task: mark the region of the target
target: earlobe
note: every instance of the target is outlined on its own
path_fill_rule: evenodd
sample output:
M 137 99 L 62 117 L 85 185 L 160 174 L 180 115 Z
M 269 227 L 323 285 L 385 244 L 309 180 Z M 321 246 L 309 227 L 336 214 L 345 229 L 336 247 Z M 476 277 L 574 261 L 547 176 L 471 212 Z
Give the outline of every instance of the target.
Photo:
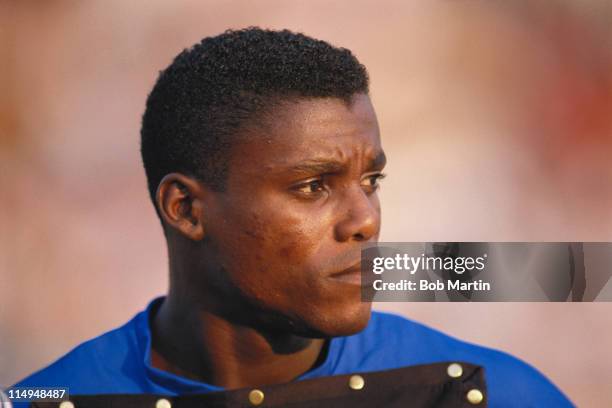
M 156 195 L 156 203 L 163 221 L 170 227 L 191 240 L 198 241 L 204 239 L 204 226 L 203 219 L 204 208 L 201 198 L 203 191 L 198 181 L 179 173 L 170 173 L 163 178 L 158 187 Z

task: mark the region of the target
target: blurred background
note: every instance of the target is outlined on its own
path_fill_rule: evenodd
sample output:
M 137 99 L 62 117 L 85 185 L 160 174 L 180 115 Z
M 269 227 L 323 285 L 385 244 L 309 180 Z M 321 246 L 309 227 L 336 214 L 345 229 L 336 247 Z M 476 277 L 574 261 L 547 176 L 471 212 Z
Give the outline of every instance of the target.
M 52 1 L 0 0 L 0 363 L 0 385 L 7 386 L 56 359 L 77 344 L 125 322 L 167 288 L 165 240 L 148 197 L 139 155 L 139 128 L 145 100 L 157 76 L 183 48 L 226 29 L 257 25 L 269 28 L 290 28 L 350 49 L 370 69 L 372 98 L 376 107 L 389 163 L 382 189 L 383 241 L 612 241 L 612 2 L 607 0 L 507 1 L 450 0 L 411 2 L 401 1 L 181 1 Z M 387 303 L 377 305 L 470 341 L 509 351 L 538 367 L 582 407 L 612 406 L 612 303 Z

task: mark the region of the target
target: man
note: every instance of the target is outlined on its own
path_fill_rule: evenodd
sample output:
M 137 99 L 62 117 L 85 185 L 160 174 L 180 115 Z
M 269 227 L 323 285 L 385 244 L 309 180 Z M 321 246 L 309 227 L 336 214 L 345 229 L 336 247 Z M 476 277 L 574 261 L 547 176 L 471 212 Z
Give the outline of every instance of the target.
M 448 365 L 448 377 L 463 379 L 471 366 L 484 367 L 488 391 L 472 388 L 465 397 L 472 405 L 487 402 L 493 406 L 569 406 L 569 402 L 546 378 L 526 364 L 506 354 L 462 342 L 403 318 L 371 311 L 371 303 L 361 301 L 360 251 L 363 244 L 377 242 L 381 219 L 377 191 L 385 162 L 376 116 L 369 97 L 367 71 L 350 52 L 300 34 L 251 28 L 208 38 L 180 54 L 160 76 L 149 97 L 143 118 L 141 150 L 150 193 L 167 240 L 171 281 L 167 297 L 154 300 L 145 310 L 124 326 L 82 344 L 56 362 L 21 382 L 19 386 L 66 386 L 72 395 L 111 394 L 151 394 L 168 396 L 158 406 L 171 406 L 171 396 L 227 391 L 232 398 L 231 390 L 249 389 L 248 399 L 253 406 L 274 400 L 261 390 L 280 384 L 308 384 L 308 379 L 328 379 L 323 384 L 333 384 L 337 376 L 459 361 L 466 363 Z M 363 376 L 351 376 L 347 389 L 373 391 Z M 429 367 L 404 376 L 408 382 L 428 377 Z M 293 388 L 288 398 L 307 398 L 310 392 Z M 463 387 L 453 382 L 430 392 Z M 323 385 L 315 393 L 329 393 Z

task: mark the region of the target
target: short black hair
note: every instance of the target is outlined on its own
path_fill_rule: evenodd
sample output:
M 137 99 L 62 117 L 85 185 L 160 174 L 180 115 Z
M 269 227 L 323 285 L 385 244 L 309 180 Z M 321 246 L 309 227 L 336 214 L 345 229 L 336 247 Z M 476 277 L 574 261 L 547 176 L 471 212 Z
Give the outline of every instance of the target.
M 369 83 L 367 71 L 349 50 L 335 47 L 326 42 L 286 30 L 276 31 L 251 27 L 240 30 L 229 30 L 219 35 L 207 38 L 180 53 L 166 69 L 161 72 L 147 100 L 141 128 L 141 152 L 151 198 L 155 206 L 155 194 L 161 180 L 167 173 L 178 172 L 195 177 L 215 191 L 224 191 L 227 171 L 227 154 L 238 133 L 272 107 L 286 101 L 298 98 L 337 97 L 349 103 L 353 95 L 368 92 Z

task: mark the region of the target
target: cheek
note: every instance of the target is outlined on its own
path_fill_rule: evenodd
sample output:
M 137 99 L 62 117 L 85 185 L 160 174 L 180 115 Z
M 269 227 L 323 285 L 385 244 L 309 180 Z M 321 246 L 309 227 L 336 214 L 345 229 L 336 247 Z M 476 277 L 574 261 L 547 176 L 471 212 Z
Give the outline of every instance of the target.
M 294 221 L 283 225 L 282 229 L 279 233 L 278 245 L 272 250 L 280 263 L 293 265 L 298 264 L 303 264 L 305 260 L 311 256 L 312 252 L 316 250 L 316 243 L 311 233 L 297 220 L 291 220 Z
M 333 238 L 333 231 L 330 226 L 331 225 L 325 214 L 320 214 L 286 213 L 283 218 L 279 218 L 279 222 L 275 227 L 277 239 L 275 247 L 270 250 L 282 265 L 290 265 L 298 267 L 302 269 L 317 269 L 317 265 L 322 262 L 322 258 L 324 250 Z
M 253 259 L 249 268 L 251 275 L 241 282 L 245 292 L 265 303 L 286 310 L 297 307 L 298 299 L 302 299 L 305 294 L 309 293 L 314 296 L 313 289 L 319 286 L 319 279 L 326 259 L 322 250 L 329 246 L 329 234 L 325 227 L 326 223 L 320 217 L 286 210 L 284 211 L 275 211 L 273 215 L 250 214 L 249 221 L 243 228 L 257 231 L 256 236 L 248 238 L 256 241 L 258 255 L 257 259 Z M 263 219 L 272 221 L 262 222 Z
M 224 265 L 232 286 L 236 287 L 242 295 L 259 307 L 288 310 L 292 301 L 307 289 L 310 275 L 312 254 L 316 249 L 316 241 L 312 239 L 311 232 L 303 223 L 302 219 L 277 212 L 272 216 L 253 207 L 249 213 L 242 213 L 233 226 L 232 238 L 225 242 Z
M 212 215 L 214 230 L 209 230 L 214 243 L 213 256 L 218 259 L 229 281 L 227 283 L 258 303 L 277 304 L 285 303 L 320 285 L 317 281 L 325 267 L 325 261 L 329 256 L 330 249 L 334 249 L 333 240 L 332 215 L 316 205 L 297 203 L 282 196 L 268 196 L 263 199 L 252 199 L 257 194 L 251 194 L 248 200 L 236 197 L 223 202 L 216 208 L 218 212 Z
M 234 225 L 238 234 L 236 238 L 239 245 L 248 242 L 248 247 L 256 248 L 256 252 L 260 254 L 260 258 L 266 258 L 268 262 L 280 261 L 285 265 L 296 265 L 304 263 L 310 258 L 320 245 L 330 234 L 327 227 L 327 217 L 322 214 L 314 214 L 309 211 L 303 211 L 299 208 L 293 208 L 287 203 L 274 203 L 277 205 L 267 205 L 261 208 L 251 206 L 248 213 L 243 212 L 239 217 L 239 222 Z
M 260 275 L 276 274 L 275 279 L 280 280 L 286 275 L 291 275 L 291 270 L 300 269 L 310 263 L 315 256 L 326 234 L 319 217 L 310 217 L 292 212 L 252 208 L 249 213 L 243 213 L 239 218 L 239 222 L 235 224 L 231 247 L 235 249 L 241 263 L 249 263 L 245 267 L 253 273 Z M 310 219 L 316 219 L 316 222 L 309 222 Z

